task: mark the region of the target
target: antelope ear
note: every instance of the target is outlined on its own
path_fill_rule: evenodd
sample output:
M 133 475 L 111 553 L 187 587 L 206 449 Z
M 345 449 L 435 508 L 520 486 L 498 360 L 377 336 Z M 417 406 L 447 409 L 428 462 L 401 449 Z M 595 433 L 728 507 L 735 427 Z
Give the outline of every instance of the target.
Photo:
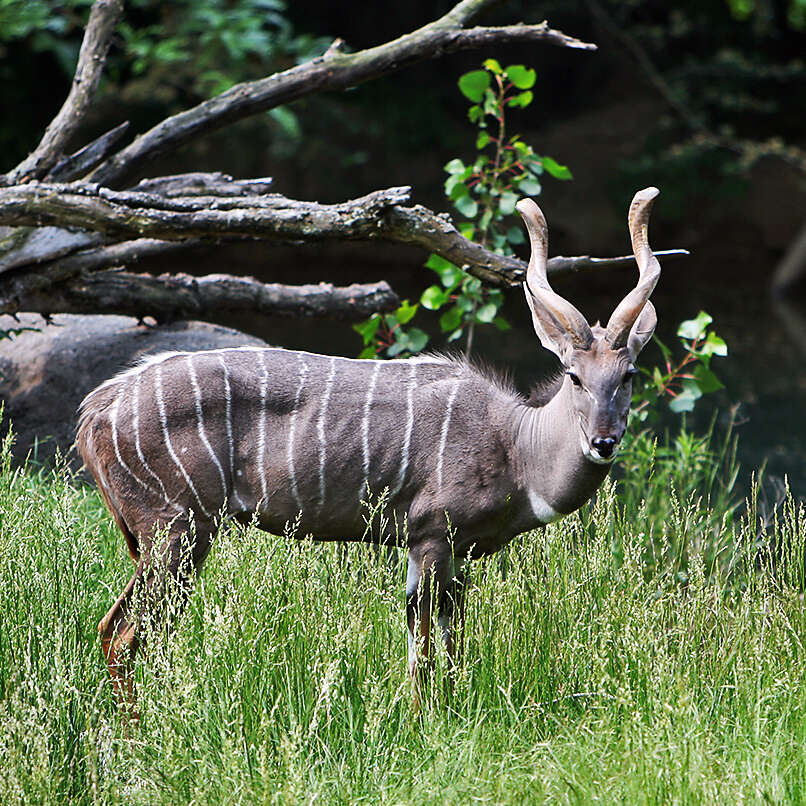
M 573 348 L 568 337 L 566 328 L 538 298 L 530 293 L 528 286 L 524 283 L 524 290 L 527 303 L 532 315 L 534 329 L 542 346 L 556 355 L 564 365 L 568 366 Z
M 654 332 L 657 322 L 657 317 L 655 309 L 653 305 L 650 301 L 646 301 L 642 310 L 630 331 L 627 345 L 629 354 L 632 360 L 635 360 L 638 355 L 652 336 Z

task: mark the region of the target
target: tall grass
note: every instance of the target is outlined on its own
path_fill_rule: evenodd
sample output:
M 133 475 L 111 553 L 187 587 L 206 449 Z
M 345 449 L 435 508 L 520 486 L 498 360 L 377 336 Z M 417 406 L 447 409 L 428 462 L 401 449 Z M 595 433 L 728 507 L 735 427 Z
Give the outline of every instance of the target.
M 513 541 L 504 564 L 499 556 L 474 564 L 463 659 L 451 693 L 436 684 L 415 717 L 407 675 L 402 566 L 360 546 L 320 545 L 233 526 L 222 530 L 171 641 L 153 639 L 136 669 L 141 721 L 131 730 L 114 702 L 94 628 L 129 578 L 130 560 L 96 493 L 65 474 L 11 470 L 5 447 L 0 474 L 0 804 L 21 803 L 334 803 L 797 803 L 806 800 L 806 667 L 802 586 L 806 521 L 802 508 L 789 499 L 764 534 L 752 510 L 715 519 L 704 498 L 682 498 L 670 475 L 664 496 L 649 488 L 665 474 L 657 457 L 643 468 L 644 496 L 608 483 L 588 510 Z M 716 521 L 722 524 L 719 542 L 730 551 L 730 563 L 708 561 Z M 649 544 L 676 558 L 685 539 L 685 563 L 652 565 Z

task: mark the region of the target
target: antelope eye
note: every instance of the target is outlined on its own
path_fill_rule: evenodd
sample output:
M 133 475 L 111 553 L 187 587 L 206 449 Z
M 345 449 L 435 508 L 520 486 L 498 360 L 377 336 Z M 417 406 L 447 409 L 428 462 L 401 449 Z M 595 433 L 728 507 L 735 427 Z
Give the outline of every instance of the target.
M 637 374 L 637 369 L 631 367 L 625 374 L 622 383 L 626 384 L 631 381 L 633 377 Z
M 579 378 L 576 374 L 571 371 L 567 371 L 566 373 L 570 378 L 574 386 L 581 387 L 581 382 Z

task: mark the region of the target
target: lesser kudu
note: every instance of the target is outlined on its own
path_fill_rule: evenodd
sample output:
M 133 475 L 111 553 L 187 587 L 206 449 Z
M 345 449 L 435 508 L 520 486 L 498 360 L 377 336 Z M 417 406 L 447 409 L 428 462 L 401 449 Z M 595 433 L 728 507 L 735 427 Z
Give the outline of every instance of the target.
M 539 342 L 558 357 L 563 367 L 542 400 L 529 402 L 506 384 L 458 358 L 417 357 L 406 360 L 358 360 L 279 349 L 244 348 L 158 355 L 102 384 L 82 404 L 76 443 L 126 541 L 137 567 L 132 578 L 99 626 L 104 652 L 117 690 L 130 693 L 129 675 L 143 617 L 159 620 L 168 578 L 184 585 L 202 564 L 221 519 L 230 516 L 279 534 L 288 522 L 298 521 L 298 533 L 322 540 L 362 540 L 408 548 L 407 609 L 411 671 L 429 653 L 433 606 L 448 652 L 453 654 L 465 560 L 497 551 L 516 535 L 571 513 L 587 501 L 604 480 L 626 428 L 636 357 L 655 331 L 656 313 L 649 299 L 661 269 L 648 244 L 647 225 L 657 188 L 637 192 L 629 209 L 629 229 L 639 272 L 638 284 L 616 308 L 605 327 L 590 325 L 575 307 L 552 290 L 547 278 L 547 227 L 540 209 L 528 198 L 517 204 L 529 233 L 531 255 L 524 290 Z M 389 522 L 405 529 L 368 530 L 361 501 L 383 492 Z M 182 563 L 183 543 L 190 541 L 192 563 Z

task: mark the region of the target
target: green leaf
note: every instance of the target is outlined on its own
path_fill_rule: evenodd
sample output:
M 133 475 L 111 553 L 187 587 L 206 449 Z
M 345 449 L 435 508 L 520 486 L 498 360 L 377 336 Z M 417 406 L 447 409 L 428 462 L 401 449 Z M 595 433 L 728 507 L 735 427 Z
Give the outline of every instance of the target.
M 700 352 L 709 355 L 726 356 L 728 353 L 728 348 L 726 342 L 712 331 L 710 330 Z
M 518 199 L 518 195 L 510 191 L 506 191 L 501 194 L 499 205 L 500 212 L 504 215 L 510 215 L 514 212 Z
M 478 209 L 478 205 L 476 201 L 472 199 L 469 195 L 459 197 L 455 202 L 455 206 L 457 210 L 468 218 L 472 218 L 476 216 Z
M 703 394 L 697 381 L 692 379 L 684 379 L 682 383 L 682 391 L 674 398 L 670 401 L 669 405 L 671 410 L 678 413 L 693 410 L 696 402 Z
M 461 269 L 450 262 L 436 254 L 431 254 L 426 263 L 426 267 L 436 272 L 439 276 L 442 283 L 446 290 L 450 291 L 460 284 L 466 275 Z
M 444 333 L 454 330 L 460 326 L 462 319 L 461 311 L 457 305 L 454 305 L 442 314 L 439 320 L 441 331 Z
M 495 94 L 490 89 L 484 90 L 482 107 L 485 114 L 495 115 L 498 111 L 498 103 Z
M 468 112 L 468 116 L 469 120 L 473 123 L 477 123 L 484 117 L 484 113 L 480 105 L 474 105 L 469 108 Z
M 480 150 L 487 146 L 491 140 L 490 135 L 485 131 L 483 131 L 478 134 L 476 141 L 476 149 Z
M 699 388 L 703 394 L 707 394 L 725 387 L 724 385 L 712 371 L 700 363 L 695 369 L 693 373 Z
M 417 353 L 423 350 L 427 344 L 429 337 L 425 332 L 418 328 L 410 328 L 407 334 L 409 338 L 409 344 L 408 348 L 410 352 Z
M 504 72 L 509 79 L 517 89 L 528 90 L 534 85 L 536 78 L 536 71 L 523 65 L 511 65 L 506 67 Z
M 501 73 L 502 69 L 499 62 L 493 58 L 487 58 L 483 63 L 483 67 L 493 73 L 497 75 Z
M 677 413 L 692 411 L 697 398 L 685 392 L 682 392 L 670 400 L 669 405 L 670 410 Z
M 358 358 L 361 359 L 373 359 L 377 358 L 376 348 L 371 345 L 366 347 L 359 353 Z
M 395 357 L 408 348 L 408 340 L 405 333 L 401 333 L 400 338 L 387 348 L 387 355 L 391 358 Z
M 511 107 L 525 107 L 529 105 L 533 98 L 533 93 L 528 90 L 512 97 L 507 101 L 507 105 Z
M 550 157 L 544 156 L 540 158 L 545 171 L 555 178 L 563 180 L 569 180 L 573 178 L 571 173 L 567 166 L 561 165 Z
M 492 323 L 498 330 L 503 331 L 507 331 L 511 329 L 511 325 L 503 316 L 497 316 L 493 319 Z
M 450 200 L 455 201 L 461 197 L 469 195 L 469 188 L 465 185 L 461 175 L 453 175 L 446 180 L 444 189 L 446 195 Z
M 475 229 L 475 225 L 471 222 L 460 222 L 458 225 L 458 229 L 462 236 L 470 240 L 474 239 Z
M 395 312 L 398 323 L 402 325 L 410 321 L 417 312 L 418 308 L 418 304 L 410 304 L 408 300 L 404 300 L 399 308 Z
M 458 85 L 460 90 L 467 98 L 475 103 L 479 103 L 482 99 L 484 92 L 489 88 L 491 81 L 491 77 L 489 72 L 485 70 L 476 70 L 463 74 L 458 81 Z
M 542 190 L 541 183 L 534 179 L 528 177 L 518 182 L 518 189 L 523 194 L 531 196 L 536 196 L 540 194 Z
M 704 334 L 707 327 L 713 320 L 709 314 L 701 310 L 695 319 L 687 320 L 681 322 L 676 333 L 679 337 L 693 341 L 699 338 Z
M 423 292 L 420 299 L 420 303 L 428 310 L 436 310 L 443 306 L 449 299 L 449 293 L 445 291 L 438 286 L 432 285 Z
M 365 345 L 371 341 L 377 332 L 381 322 L 381 317 L 376 313 L 371 316 L 368 320 L 352 325 L 353 329 L 362 336 Z
M 525 237 L 522 228 L 518 226 L 513 226 L 506 231 L 506 239 L 510 244 L 515 245 L 523 244 L 525 241 Z
M 444 165 L 444 170 L 450 174 L 459 174 L 465 171 L 466 167 L 462 160 L 458 158 L 454 158 Z
M 488 324 L 494 320 L 498 310 L 496 305 L 492 303 L 487 303 L 478 309 L 476 313 L 476 318 L 477 322 Z

